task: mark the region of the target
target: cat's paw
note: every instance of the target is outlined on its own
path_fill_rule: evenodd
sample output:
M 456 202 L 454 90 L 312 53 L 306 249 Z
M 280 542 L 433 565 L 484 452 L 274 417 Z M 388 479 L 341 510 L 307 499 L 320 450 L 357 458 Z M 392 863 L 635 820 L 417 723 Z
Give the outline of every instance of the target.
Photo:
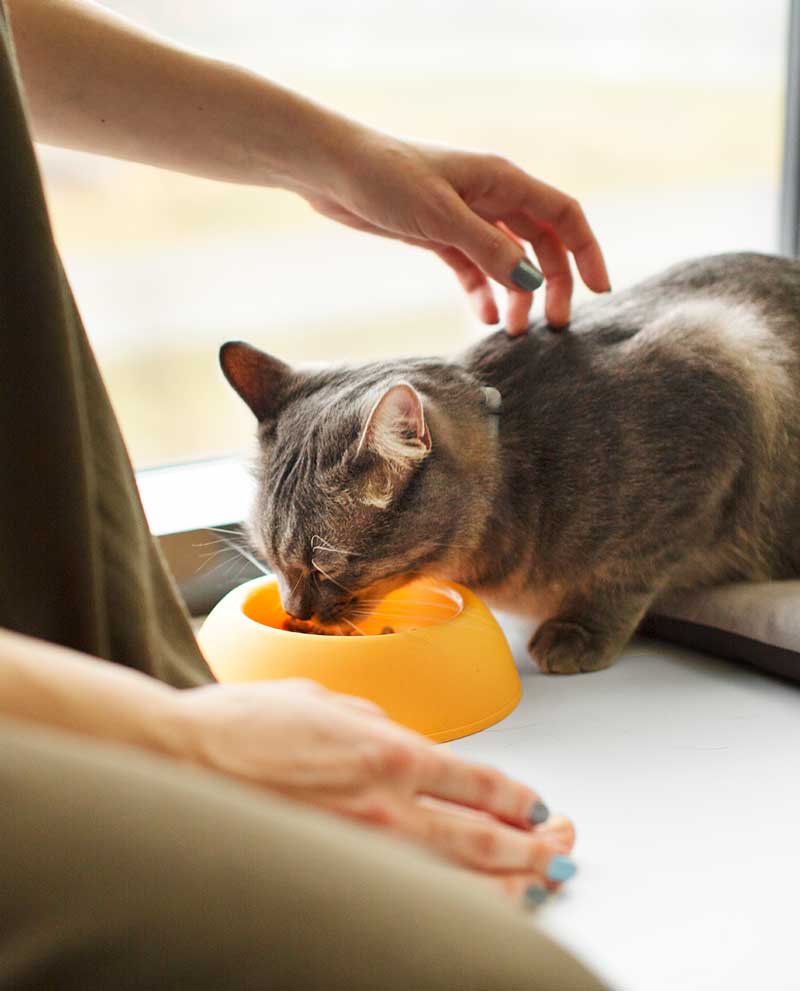
M 543 673 L 562 674 L 572 674 L 598 670 L 609 666 L 615 658 L 615 653 L 603 648 L 587 630 L 577 623 L 555 620 L 550 620 L 542 624 L 530 642 L 529 650 L 536 664 Z

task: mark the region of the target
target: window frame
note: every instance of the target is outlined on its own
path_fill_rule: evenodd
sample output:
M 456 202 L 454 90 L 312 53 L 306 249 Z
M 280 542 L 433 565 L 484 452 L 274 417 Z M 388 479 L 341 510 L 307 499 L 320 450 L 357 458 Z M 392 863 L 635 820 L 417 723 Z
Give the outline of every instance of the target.
M 784 142 L 780 210 L 780 252 L 791 257 L 800 257 L 800 0 L 790 0 L 789 12 L 784 123 Z

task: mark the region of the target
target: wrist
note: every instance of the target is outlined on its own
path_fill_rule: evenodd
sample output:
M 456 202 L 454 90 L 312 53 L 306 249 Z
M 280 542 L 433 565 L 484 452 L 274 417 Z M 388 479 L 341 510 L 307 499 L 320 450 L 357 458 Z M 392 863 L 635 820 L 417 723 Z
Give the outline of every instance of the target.
M 254 184 L 286 189 L 309 199 L 338 193 L 360 170 L 377 133 L 359 122 L 241 67 L 233 65 L 225 67 L 230 76 L 232 102 L 240 110 L 235 114 L 236 140 L 239 144 L 238 156 L 250 171 L 249 181 Z
M 203 693 L 204 687 L 179 690 L 175 689 L 170 690 L 161 697 L 155 716 L 148 733 L 151 749 L 176 760 L 205 766 L 209 766 L 204 738 L 209 728 L 202 719 L 198 719 L 196 700 L 198 693 Z

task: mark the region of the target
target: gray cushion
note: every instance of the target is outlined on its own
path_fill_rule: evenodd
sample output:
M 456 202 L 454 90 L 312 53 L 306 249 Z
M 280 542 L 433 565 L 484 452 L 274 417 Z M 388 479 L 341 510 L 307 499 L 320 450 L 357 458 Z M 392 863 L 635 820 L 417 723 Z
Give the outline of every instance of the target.
M 747 662 L 775 674 L 800 681 L 800 580 L 757 583 L 740 583 L 674 594 L 659 600 L 640 628 L 642 632 L 735 660 Z

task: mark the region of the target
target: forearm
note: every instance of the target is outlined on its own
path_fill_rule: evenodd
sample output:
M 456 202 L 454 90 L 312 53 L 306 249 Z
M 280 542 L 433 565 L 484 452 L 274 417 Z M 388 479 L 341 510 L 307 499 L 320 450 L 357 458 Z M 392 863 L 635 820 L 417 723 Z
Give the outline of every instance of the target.
M 351 148 L 363 130 L 359 125 L 249 71 L 184 49 L 87 0 L 6 0 L 36 140 L 235 183 L 277 186 L 311 193 L 321 189 L 338 168 L 345 148 Z
M 173 756 L 181 752 L 182 741 L 180 723 L 176 716 L 178 691 L 140 673 L 48 643 L 0 630 L 0 715 L 94 737 L 101 740 L 122 743 Z

